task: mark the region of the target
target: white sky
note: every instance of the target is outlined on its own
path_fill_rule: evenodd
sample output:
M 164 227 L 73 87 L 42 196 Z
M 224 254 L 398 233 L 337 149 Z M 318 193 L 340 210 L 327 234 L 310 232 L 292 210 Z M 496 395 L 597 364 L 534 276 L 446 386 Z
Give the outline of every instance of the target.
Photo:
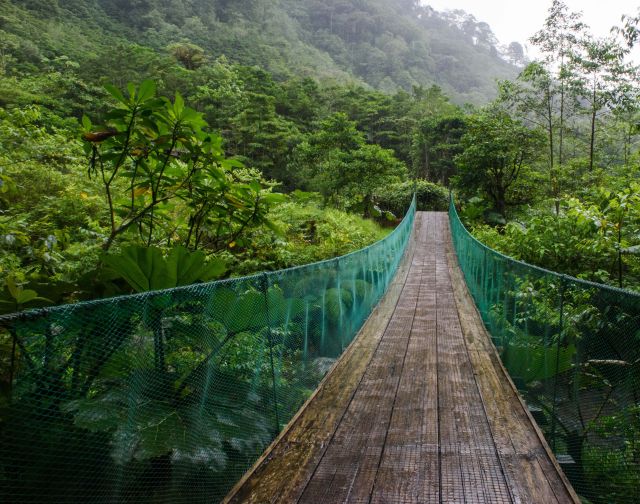
M 502 44 L 507 44 L 513 41 L 517 41 L 528 47 L 530 57 L 534 56 L 528 40 L 535 32 L 541 29 L 546 18 L 548 10 L 551 5 L 551 0 L 422 0 L 423 4 L 431 5 L 437 11 L 461 9 L 473 15 L 479 21 L 487 22 L 496 36 Z M 620 18 L 624 14 L 636 14 L 640 1 L 636 0 L 564 0 L 570 11 L 583 12 L 583 20 L 591 29 L 591 33 L 595 36 L 606 36 L 614 25 L 621 26 Z M 636 48 L 633 59 L 636 63 L 640 62 L 640 49 Z

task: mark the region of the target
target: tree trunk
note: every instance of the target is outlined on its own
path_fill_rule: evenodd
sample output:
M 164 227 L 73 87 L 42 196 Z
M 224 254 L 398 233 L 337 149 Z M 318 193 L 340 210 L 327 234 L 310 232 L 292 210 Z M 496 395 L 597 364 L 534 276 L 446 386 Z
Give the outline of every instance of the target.
M 428 146 L 425 145 L 425 153 L 424 157 L 425 169 L 425 179 L 431 181 L 430 174 L 430 162 L 429 157 Z
M 506 221 L 506 211 L 505 188 L 499 186 L 496 191 L 496 210 Z
M 557 175 L 555 172 L 554 138 L 553 123 L 553 113 L 550 92 L 547 88 L 547 108 L 548 126 L 549 156 L 550 169 L 549 173 L 551 194 L 554 200 L 556 216 L 559 215 L 559 197 L 558 190 Z
M 564 121 L 565 95 L 564 80 L 564 55 L 561 60 L 560 73 L 561 78 L 560 81 L 561 88 L 560 89 L 560 118 L 559 131 L 559 150 L 558 163 L 561 168 L 563 164 L 563 155 Z
M 593 92 L 593 96 L 591 120 L 591 125 L 590 148 L 590 160 L 589 169 L 591 173 L 593 171 L 594 159 L 595 132 L 595 127 L 597 110 L 596 97 L 596 88 L 594 82 Z

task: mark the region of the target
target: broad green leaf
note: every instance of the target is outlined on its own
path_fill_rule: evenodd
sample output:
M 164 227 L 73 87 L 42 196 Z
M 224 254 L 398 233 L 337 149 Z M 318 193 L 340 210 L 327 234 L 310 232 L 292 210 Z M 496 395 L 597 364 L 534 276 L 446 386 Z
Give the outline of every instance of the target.
M 221 165 L 224 169 L 239 168 L 244 168 L 245 165 L 240 160 L 231 158 L 232 159 L 227 159 L 223 161 L 222 161 Z
M 24 289 L 26 290 L 21 290 L 21 291 L 17 297 L 16 300 L 18 304 L 25 304 L 38 298 L 38 295 L 36 291 L 28 289 Z
M 267 228 L 273 231 L 276 235 L 281 236 L 285 236 L 285 233 L 283 229 L 272 221 L 268 219 L 264 219 L 263 223 Z
M 145 80 L 140 86 L 138 93 L 138 101 L 142 103 L 154 97 L 156 93 L 156 83 L 152 80 Z
M 206 255 L 201 251 L 191 252 L 182 246 L 174 247 L 165 258 L 159 248 L 153 247 L 130 246 L 122 249 L 120 254 L 108 255 L 104 256 L 104 262 L 130 285 L 137 292 L 166 289 L 191 284 L 198 281 L 208 281 L 221 276 L 226 269 L 224 262 L 218 259 L 207 261 Z
M 270 204 L 283 202 L 287 200 L 287 199 L 286 195 L 279 193 L 268 193 L 261 196 L 261 199 L 266 202 Z
M 520 377 L 528 382 L 547 379 L 554 376 L 556 372 L 561 373 L 571 368 L 573 357 L 576 351 L 576 347 L 572 345 L 567 347 L 561 347 L 559 350 L 556 346 L 550 347 L 530 344 L 528 345 L 510 345 L 505 348 L 503 357 L 505 364 L 511 375 Z
M 12 297 L 17 300 L 19 296 L 22 289 L 22 288 L 17 285 L 14 277 L 10 276 L 11 277 L 8 277 L 6 281 L 9 292 Z
M 342 317 L 344 317 L 353 302 L 352 293 L 344 289 L 331 288 L 326 291 L 325 298 L 325 308 L 328 319 L 333 323 L 339 323 Z
M 226 262 L 222 259 L 213 257 L 215 258 L 209 258 L 209 259 L 205 268 L 199 280 L 206 282 L 220 278 L 227 270 Z
M 176 91 L 175 98 L 175 99 L 173 107 L 176 118 L 180 118 L 184 109 L 184 101 L 180 93 Z
M 136 87 L 134 83 L 131 82 L 127 84 L 127 90 L 129 94 L 130 100 L 133 103 L 136 99 Z
M 230 333 L 235 333 L 250 329 L 265 327 L 267 324 L 265 298 L 264 294 L 260 292 L 251 290 L 237 297 L 230 304 L 230 310 L 225 313 L 222 313 L 224 325 Z
M 127 101 L 121 91 L 116 87 L 110 84 L 106 84 L 104 87 L 106 91 L 118 101 L 124 104 L 127 104 Z
M 269 319 L 271 327 L 279 326 L 291 321 L 305 311 L 305 304 L 304 300 L 296 298 L 285 298 L 282 289 L 275 286 L 268 289 L 268 304 L 267 308 L 269 313 Z
M 130 286 L 137 292 L 142 292 L 150 289 L 149 279 L 147 274 L 140 262 L 138 250 L 141 247 L 127 247 L 122 249 L 120 255 L 104 255 L 103 262 L 113 270 L 121 277 L 125 279 Z
M 232 290 L 227 288 L 218 288 L 209 299 L 207 306 L 207 314 L 224 324 L 227 316 L 236 301 L 238 294 Z

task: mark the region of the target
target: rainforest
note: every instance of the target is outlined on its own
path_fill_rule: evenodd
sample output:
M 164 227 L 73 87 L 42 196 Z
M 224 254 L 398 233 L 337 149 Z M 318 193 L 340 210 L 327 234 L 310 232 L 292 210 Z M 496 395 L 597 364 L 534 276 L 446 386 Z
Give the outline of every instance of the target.
M 413 197 L 417 211 L 447 211 L 452 206 L 474 237 L 489 248 L 529 265 L 635 296 L 640 289 L 640 72 L 629 56 L 640 35 L 640 12 L 624 13 L 609 37 L 595 37 L 581 17 L 559 0 L 551 2 L 545 22 L 529 41 L 538 56 L 528 56 L 519 42 L 501 45 L 487 24 L 460 10 L 440 12 L 417 0 L 20 0 L 0 0 L 0 315 L 81 306 L 168 289 L 193 288 L 218 280 L 242 286 L 215 291 L 218 314 L 208 321 L 207 301 L 157 299 L 142 313 L 87 315 L 58 348 L 48 346 L 63 323 L 17 329 L 0 321 L 0 439 L 24 439 L 28 417 L 23 408 L 49 393 L 59 395 L 48 407 L 56 425 L 42 428 L 41 438 L 79 431 L 76 450 L 85 442 L 96 443 L 112 469 L 135 467 L 118 480 L 138 499 L 148 491 L 145 481 L 154 474 L 165 477 L 179 452 L 177 417 L 195 419 L 199 382 L 216 361 L 215 379 L 231 384 L 214 397 L 233 413 L 197 427 L 214 448 L 182 455 L 178 465 L 198 464 L 198 455 L 225 484 L 216 488 L 219 499 L 287 422 L 279 414 L 294 415 L 350 341 L 337 335 L 355 333 L 391 280 L 399 250 L 407 244 Z M 606 502 L 616 492 L 637 497 L 640 420 L 637 396 L 617 417 L 604 407 L 577 428 L 566 427 L 562 447 L 580 458 L 579 485 L 589 485 L 591 502 Z M 530 348 L 540 359 L 557 361 L 554 376 L 571 368 L 579 338 L 552 311 L 551 285 L 530 280 L 507 293 L 528 317 L 494 329 L 516 339 L 499 350 L 508 366 L 529 384 L 545 382 L 551 375 L 519 360 L 513 348 Z M 326 284 L 322 296 L 274 271 L 338 259 L 371 246 L 373 276 L 347 262 L 330 275 L 320 267 L 311 280 Z M 156 391 L 137 391 L 161 410 L 135 420 L 127 416 L 129 378 L 147 373 L 161 384 Z M 573 325 L 592 335 L 602 329 L 593 298 L 576 294 L 565 300 Z M 292 395 L 275 401 L 275 414 L 241 409 L 277 383 L 283 387 L 296 383 Z M 631 302 L 608 328 L 631 348 L 640 345 Z M 111 322 L 124 333 L 107 353 L 89 335 Z M 617 431 L 626 426 L 624 451 L 588 441 L 590 433 Z M 558 333 L 551 351 L 529 338 L 526 327 L 544 326 Z M 114 371 L 144 346 L 153 364 Z M 205 344 L 185 343 L 187 320 L 213 339 Z M 638 359 L 599 356 L 594 362 L 626 362 L 637 384 L 640 355 Z M 252 438 L 221 439 L 244 421 L 252 425 Z M 15 375 L 23 369 L 37 377 L 26 389 L 15 389 Z M 591 370 L 590 380 L 614 388 L 615 375 Z M 20 480 L 19 471 L 0 462 L 0 482 Z M 259 322 L 246 315 L 270 306 L 278 312 Z M 154 329 L 148 318 L 179 306 Z M 33 481 L 51 460 L 24 472 Z M 179 494 L 191 485 L 187 477 L 170 491 Z M 273 351 L 280 352 L 280 369 L 274 372 Z M 32 498 L 44 489 L 20 490 Z M 241 309 L 230 300 L 240 292 Z M 63 484 L 53 490 L 69 498 Z M 60 469 L 61 481 L 73 474 Z M 296 333 L 297 347 L 286 339 Z M 612 464 L 599 468 L 603 456 Z

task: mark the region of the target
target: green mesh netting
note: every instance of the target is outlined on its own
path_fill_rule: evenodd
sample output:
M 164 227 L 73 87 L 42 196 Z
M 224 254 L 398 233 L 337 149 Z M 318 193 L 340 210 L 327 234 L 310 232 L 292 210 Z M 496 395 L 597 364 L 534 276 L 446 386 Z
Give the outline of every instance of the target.
M 535 267 L 509 258 L 485 246 L 470 235 L 459 219 L 452 199 L 449 213 L 454 246 L 469 289 L 507 369 L 575 489 L 587 503 L 640 503 L 640 294 L 580 280 Z
M 415 212 L 415 200 L 401 224 L 386 238 L 363 250 L 332 260 L 276 272 L 168 290 L 31 311 L 0 317 L 1 384 L 0 407 L 0 503 L 85 502 L 209 503 L 219 501 L 254 462 L 314 390 L 338 356 L 347 347 L 392 280 L 411 234 Z

